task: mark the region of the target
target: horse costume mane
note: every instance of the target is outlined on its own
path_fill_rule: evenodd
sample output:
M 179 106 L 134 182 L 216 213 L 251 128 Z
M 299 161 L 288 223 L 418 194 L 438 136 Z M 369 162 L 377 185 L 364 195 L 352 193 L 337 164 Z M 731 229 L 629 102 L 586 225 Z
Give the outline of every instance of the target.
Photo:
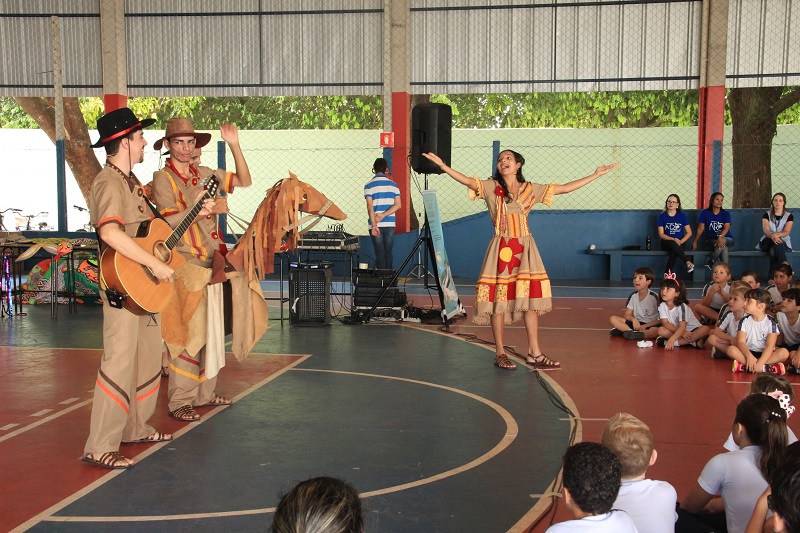
M 252 220 L 232 251 L 227 254 L 226 259 L 235 270 L 248 272 L 248 279 L 262 279 L 274 271 L 274 253 L 285 250 L 293 251 L 296 247 L 299 235 L 317 224 L 323 216 L 337 220 L 343 220 L 348 216 L 324 195 L 307 183 L 300 181 L 296 175 L 289 172 L 290 177 L 280 180 L 266 192 L 265 198 L 258 207 Z M 317 219 L 301 230 L 302 225 L 312 219 Z M 304 217 L 299 216 L 299 212 L 310 213 Z
M 234 248 L 224 258 L 215 253 L 215 269 L 230 281 L 233 301 L 238 302 L 231 310 L 232 336 L 231 350 L 239 360 L 244 360 L 267 329 L 268 311 L 259 280 L 274 271 L 274 254 L 278 251 L 295 249 L 299 235 L 310 229 L 324 216 L 343 221 L 347 216 L 324 195 L 308 184 L 299 180 L 291 171 L 290 177 L 279 181 L 266 192 L 265 198 L 258 207 L 252 220 Z M 311 214 L 300 218 L 300 212 Z M 301 229 L 301 225 L 315 219 Z

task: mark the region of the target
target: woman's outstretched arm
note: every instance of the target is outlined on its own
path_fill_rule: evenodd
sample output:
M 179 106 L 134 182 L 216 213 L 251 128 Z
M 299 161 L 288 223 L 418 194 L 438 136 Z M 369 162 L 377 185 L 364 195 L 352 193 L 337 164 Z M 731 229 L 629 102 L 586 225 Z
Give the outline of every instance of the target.
M 422 155 L 428 159 L 436 165 L 443 171 L 455 180 L 473 190 L 477 190 L 477 187 L 474 178 L 469 177 L 447 166 L 440 157 L 432 153 L 423 153 Z
M 599 177 L 609 172 L 618 166 L 620 162 L 616 162 L 609 165 L 602 165 L 597 168 L 593 174 L 567 183 L 562 185 L 560 184 L 554 188 L 554 194 L 556 195 L 568 193 L 585 186 Z

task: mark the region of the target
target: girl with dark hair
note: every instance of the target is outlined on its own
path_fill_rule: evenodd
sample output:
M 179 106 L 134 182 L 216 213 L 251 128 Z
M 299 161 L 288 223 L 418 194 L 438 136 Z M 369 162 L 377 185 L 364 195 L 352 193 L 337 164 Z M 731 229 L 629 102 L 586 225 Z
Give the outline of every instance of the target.
M 503 341 L 504 325 L 523 319 L 528 339 L 526 364 L 536 367 L 557 367 L 561 364 L 546 356 L 538 344 L 538 316 L 553 309 L 550 282 L 528 225 L 528 214 L 536 202 L 550 205 L 554 196 L 570 192 L 586 185 L 617 167 L 618 163 L 598 167 L 593 174 L 561 185 L 554 183 L 548 185 L 526 182 L 521 169 L 526 161 L 519 153 L 505 149 L 499 155 L 494 176 L 486 180 L 467 176 L 449 167 L 434 153 L 422 154 L 455 180 L 468 187 L 470 199 L 484 199 L 494 227 L 494 237 L 490 242 L 479 277 L 476 293 L 474 322 L 480 324 L 491 323 L 496 349 L 495 367 L 512 370 L 517 367 L 506 355 Z
M 670 278 L 664 279 L 661 285 L 660 292 L 661 302 L 658 309 L 661 325 L 658 329 L 658 337 L 655 344 L 668 350 L 672 350 L 676 347 L 691 344 L 698 348 L 703 348 L 706 338 L 710 332 L 710 328 L 700 323 L 689 305 L 684 284 L 672 274 Z
M 694 270 L 694 265 L 685 254 L 683 248 L 684 243 L 693 235 L 687 215 L 682 212 L 680 199 L 677 194 L 670 194 L 665 202 L 664 212 L 659 215 L 657 220 L 661 249 L 668 252 L 668 260 L 664 270 L 665 274 L 670 273 L 679 257 L 685 263 L 688 274 Z
M 721 192 L 716 192 L 711 195 L 708 208 L 701 211 L 698 217 L 698 224 L 697 233 L 692 244 L 692 249 L 697 250 L 699 239 L 704 238 L 706 249 L 711 251 L 706 267 L 712 270 L 715 261 L 719 259 L 725 263 L 729 263 L 729 250 L 734 244 L 733 234 L 730 230 L 731 222 L 731 216 L 729 212 L 722 208 L 724 197 Z
M 317 477 L 299 483 L 282 497 L 276 509 L 271 529 L 271 533 L 363 533 L 364 529 L 361 504 L 358 492 L 351 484 L 339 479 L 330 477 Z
M 756 372 L 767 371 L 774 374 L 781 375 L 786 373 L 784 362 L 789 358 L 789 352 L 785 347 L 776 347 L 779 331 L 776 321 L 768 313 L 773 300 L 766 289 L 751 289 L 745 295 L 745 317 L 739 322 L 737 336 L 737 343 L 729 348 L 728 357 L 734 360 L 732 371 L 737 372 Z
M 777 469 L 787 445 L 787 412 L 778 400 L 767 394 L 753 394 L 744 398 L 737 407 L 732 427 L 733 437 L 740 450 L 720 454 L 712 458 L 703 469 L 695 486 L 681 504 L 681 509 L 693 514 L 717 514 L 723 511 L 720 504 L 724 504 L 724 513 L 728 533 L 742 533 L 754 509 L 756 502 L 767 486 L 767 481 Z M 722 495 L 721 502 L 712 499 L 717 492 Z M 675 531 L 682 531 L 682 520 L 679 521 Z
M 772 197 L 771 208 L 762 216 L 762 228 L 763 234 L 756 248 L 769 254 L 770 263 L 769 278 L 780 263 L 787 263 L 786 252 L 792 250 L 790 235 L 793 225 L 793 214 L 785 210 L 786 196 L 779 192 Z

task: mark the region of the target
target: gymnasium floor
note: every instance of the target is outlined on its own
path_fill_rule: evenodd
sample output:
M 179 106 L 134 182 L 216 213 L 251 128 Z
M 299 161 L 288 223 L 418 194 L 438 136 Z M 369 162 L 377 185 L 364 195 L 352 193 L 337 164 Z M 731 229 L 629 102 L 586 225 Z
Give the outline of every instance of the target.
M 88 431 L 92 389 L 102 350 L 100 307 L 82 306 L 72 315 L 61 305 L 57 319 L 51 319 L 49 306 L 25 306 L 26 315 L 0 320 L 0 374 L 4 380 L 0 419 L 0 530 L 67 531 L 266 531 L 279 496 L 299 480 L 324 474 L 351 481 L 362 495 L 368 532 L 471 532 L 544 531 L 549 523 L 569 518 L 553 494 L 561 455 L 571 441 L 598 440 L 608 416 L 627 410 L 649 424 L 654 433 L 660 458 L 648 475 L 671 482 L 681 498 L 689 491 L 706 460 L 722 450 L 737 402 L 744 396 L 752 375 L 732 374 L 728 362 L 711 360 L 707 352 L 685 347 L 670 353 L 609 336 L 607 316 L 620 311 L 630 286 L 574 282 L 555 286 L 555 310 L 541 319 L 541 340 L 547 354 L 561 361 L 564 369 L 535 372 L 521 364 L 515 372 L 493 367 L 489 330 L 460 319 L 445 332 L 440 324 L 378 322 L 352 326 L 335 321 L 328 327 L 297 327 L 275 320 L 248 359 L 239 363 L 231 354 L 218 382 L 218 392 L 237 399 L 233 407 L 203 408 L 201 423 L 185 424 L 167 416 L 165 380 L 153 425 L 160 430 L 175 433 L 175 441 L 153 445 L 125 445 L 122 451 L 139 462 L 128 471 L 108 471 L 79 461 Z M 524 353 L 525 330 L 518 324 L 507 328 L 507 343 Z M 430 307 L 433 300 L 419 287 L 406 287 L 416 307 Z M 458 286 L 464 305 L 471 311 L 472 285 Z M 789 425 L 799 433 L 796 419 Z

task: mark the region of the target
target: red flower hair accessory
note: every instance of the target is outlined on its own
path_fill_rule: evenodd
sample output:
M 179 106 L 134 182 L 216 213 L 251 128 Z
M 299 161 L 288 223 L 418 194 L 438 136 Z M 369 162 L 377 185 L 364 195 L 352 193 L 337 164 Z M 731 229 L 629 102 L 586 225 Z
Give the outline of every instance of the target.
M 501 186 L 499 185 L 495 188 L 494 192 L 496 196 L 504 197 L 505 196 L 505 192 Z

